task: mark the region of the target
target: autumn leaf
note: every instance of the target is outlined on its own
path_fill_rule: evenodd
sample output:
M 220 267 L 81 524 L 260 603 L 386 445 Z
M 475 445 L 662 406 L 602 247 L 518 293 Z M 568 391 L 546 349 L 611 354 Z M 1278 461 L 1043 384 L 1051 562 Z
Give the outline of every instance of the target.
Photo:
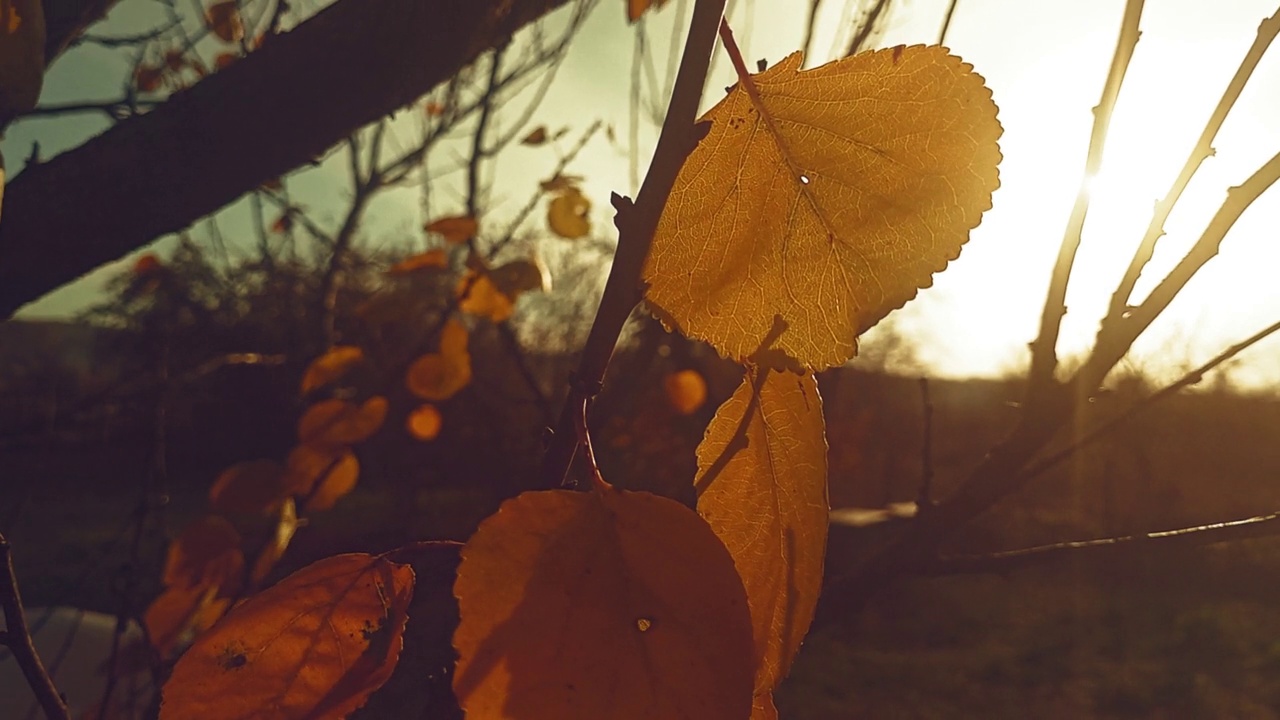
M 448 244 L 459 244 L 465 242 L 479 231 L 477 221 L 471 216 L 452 216 L 439 219 L 425 225 L 423 229 L 427 232 L 440 234 Z
M 757 696 L 753 700 L 753 705 L 750 720 L 779 720 L 779 714 L 773 701 L 772 692 Z
M 425 354 L 417 359 L 409 368 L 406 374 L 406 387 L 415 395 L 424 400 L 439 402 L 453 396 L 470 382 L 472 375 L 470 354 L 467 349 L 468 334 L 465 326 L 455 319 L 450 319 L 442 329 L 438 352 Z
M 221 473 L 212 486 L 209 495 L 210 509 L 216 512 L 255 513 L 265 513 L 277 507 L 289 494 L 285 476 L 286 468 L 276 461 L 263 459 L 237 463 Z
M 373 396 L 359 406 L 346 400 L 332 399 L 313 404 L 301 417 L 298 424 L 298 439 L 301 444 L 332 446 L 343 446 L 360 442 L 371 436 L 381 427 L 387 413 L 387 400 L 381 396 Z
M 811 622 L 821 589 L 828 522 L 826 446 L 821 403 L 813 376 L 761 369 L 750 369 L 734 395 L 719 408 L 698 449 L 697 508 L 729 550 L 747 591 L 758 655 L 755 688 L 756 694 L 771 692 L 785 676 Z
M 686 369 L 666 375 L 664 379 L 664 387 L 670 405 L 678 412 L 683 415 L 689 415 L 697 411 L 705 403 L 707 396 L 707 388 L 705 380 L 696 370 Z
M 216 515 L 207 515 L 189 524 L 179 536 L 169 544 L 162 581 L 167 586 L 191 587 L 196 586 L 229 586 L 239 581 L 244 565 L 244 558 L 240 546 L 240 535 L 224 517 Z
M 443 249 L 439 248 L 411 256 L 397 263 L 389 268 L 386 273 L 392 276 L 406 275 L 429 269 L 447 269 L 449 265 L 448 253 Z
M 510 297 L 501 292 L 486 272 L 474 270 L 470 270 L 459 279 L 456 291 L 460 299 L 458 307 L 462 311 L 475 316 L 486 318 L 495 323 L 503 322 L 511 317 L 514 312 L 514 304 Z
M 489 277 L 495 288 L 514 303 L 523 293 L 531 291 L 549 291 L 551 287 L 551 278 L 548 270 L 539 258 L 535 257 L 529 259 L 515 260 L 496 267 L 489 271 Z
M 245 31 L 237 0 L 223 0 L 210 6 L 206 14 L 206 22 L 212 32 L 221 40 L 226 43 L 238 43 L 243 39 Z
M 632 23 L 636 22 L 643 14 L 647 10 L 652 9 L 657 10 L 666 4 L 667 0 L 627 0 L 627 13 L 628 21 Z
M 152 92 L 160 88 L 165 76 L 165 68 L 162 66 L 152 66 L 145 64 L 139 64 L 135 69 L 133 77 L 133 83 L 135 88 L 139 91 L 145 93 Z
M 304 497 L 303 512 L 310 513 L 332 509 L 338 500 L 350 493 L 355 488 L 359 475 L 360 467 L 356 456 L 348 450 L 330 468 L 319 481 Z
M 648 304 L 664 323 L 693 338 L 706 340 L 731 359 L 748 359 L 779 326 L 769 364 L 819 369 L 843 363 L 855 353 L 857 336 L 910 299 L 957 255 L 990 203 L 998 181 L 1000 127 L 990 92 L 972 68 L 940 47 L 915 46 L 864 53 L 803 72 L 798 52 L 752 79 L 759 96 L 759 108 L 740 84 L 704 117 L 712 126 L 681 170 L 658 226 L 644 273 Z
M 227 603 L 216 600 L 217 586 L 170 586 L 154 599 L 143 614 L 143 621 L 147 631 L 147 636 L 161 658 L 167 658 L 184 643 L 195 629 L 202 608 L 212 608 L 216 611 L 225 609 Z
M 545 144 L 549 138 L 549 134 L 545 126 L 539 126 L 533 130 L 521 139 L 520 143 L 527 146 L 539 146 Z
M 357 346 L 341 346 L 333 346 L 324 354 L 313 360 L 307 369 L 302 380 L 300 391 L 302 395 L 306 395 L 316 389 L 341 379 L 348 371 L 363 362 L 364 356 L 363 350 Z
M 468 717 L 573 720 L 675 718 L 742 720 L 750 713 L 753 664 L 750 622 L 741 583 L 722 544 L 699 517 L 677 502 L 646 493 L 621 491 L 605 486 L 590 492 L 552 491 L 526 493 L 506 503 L 477 530 L 463 550 L 455 588 L 462 617 L 453 641 L 459 656 L 454 678 L 454 690 Z
M 557 192 L 548 205 L 547 225 L 558 235 L 567 239 L 577 239 L 588 235 L 592 229 L 588 214 L 592 204 L 577 187 L 569 186 Z
M 390 676 L 398 660 L 414 581 L 411 568 L 366 554 L 347 554 L 321 560 L 295 573 L 232 609 L 215 627 L 202 634 L 178 662 L 163 690 L 160 720 L 229 720 L 276 719 L 340 720 L 359 707 Z
M 31 109 L 35 106 L 41 91 L 45 67 L 45 46 L 46 30 L 43 4 L 42 0 L 3 0 L 0 4 L 0 124 L 5 123 L 15 115 Z
M 348 486 L 353 487 L 359 474 L 359 464 L 357 458 L 347 447 L 319 446 L 302 444 L 297 446 L 289 453 L 288 462 L 287 486 L 290 494 L 302 497 L 309 496 L 317 485 L 330 485 L 337 488 Z
M 406 421 L 407 429 L 411 436 L 420 441 L 427 441 L 434 440 L 439 434 L 442 427 L 442 417 L 439 411 L 433 404 L 423 404 L 410 413 Z
M 251 583 L 255 586 L 262 581 L 281 558 L 291 542 L 299 526 L 299 522 L 295 504 L 292 498 L 287 498 L 278 511 L 277 521 L 274 531 L 269 541 L 261 550 L 254 562 L 250 577 Z
M 238 54 L 230 52 L 222 52 L 215 56 L 213 63 L 215 69 L 222 70 L 230 66 L 240 59 Z

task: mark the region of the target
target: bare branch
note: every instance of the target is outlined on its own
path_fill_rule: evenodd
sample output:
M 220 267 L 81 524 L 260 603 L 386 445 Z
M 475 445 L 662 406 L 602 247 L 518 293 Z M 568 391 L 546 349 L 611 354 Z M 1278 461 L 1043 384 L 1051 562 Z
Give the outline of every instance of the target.
M 3 609 L 6 630 L 0 635 L 0 644 L 9 648 L 49 720 L 69 720 L 68 710 L 36 652 L 29 632 L 12 562 L 10 545 L 4 536 L 0 534 L 0 605 Z

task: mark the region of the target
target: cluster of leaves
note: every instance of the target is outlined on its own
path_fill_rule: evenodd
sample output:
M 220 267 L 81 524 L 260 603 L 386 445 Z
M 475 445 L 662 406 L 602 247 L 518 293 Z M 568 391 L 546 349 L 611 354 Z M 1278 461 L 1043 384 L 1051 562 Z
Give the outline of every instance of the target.
M 587 489 L 527 492 L 505 503 L 464 546 L 454 590 L 460 606 L 454 691 L 470 717 L 633 717 L 776 718 L 771 699 L 807 632 L 820 593 L 827 527 L 826 450 L 821 403 L 813 373 L 852 357 L 857 335 L 908 300 L 954 257 L 989 205 L 997 180 L 999 126 L 989 92 L 971 68 L 937 47 L 900 47 L 861 55 L 802 73 L 798 54 L 753 77 L 731 50 L 741 81 L 705 118 L 711 129 L 689 158 L 666 205 L 644 272 L 647 303 L 670 328 L 707 343 L 746 366 L 741 386 L 716 413 L 697 452 L 696 511 L 665 497 L 615 489 L 596 473 Z M 181 659 L 164 693 L 164 716 L 239 717 L 218 709 L 218 692 L 239 692 L 238 678 L 254 677 L 254 701 L 267 701 L 285 717 L 341 717 L 390 673 L 396 659 L 412 575 L 386 557 L 340 556 L 308 567 L 233 611 Z M 450 319 L 442 325 L 436 351 L 416 358 L 405 377 L 410 391 L 428 403 L 446 399 L 470 380 L 466 325 Z M 457 287 L 459 309 L 496 320 L 510 313 L 501 301 L 530 288 L 536 267 L 486 266 L 472 253 Z M 377 669 L 357 663 L 327 684 L 299 683 L 303 643 L 325 658 L 360 637 L 347 656 L 381 662 Z M 358 348 L 337 348 L 313 363 L 303 390 L 335 380 L 362 357 Z M 677 407 L 697 408 L 706 396 L 702 379 L 676 373 L 666 387 Z M 477 230 L 474 218 L 453 216 L 428 225 L 450 245 L 465 246 Z M 434 250 L 395 266 L 393 273 L 435 272 L 450 267 L 448 255 Z M 332 400 L 320 404 L 326 418 L 364 418 L 362 408 Z M 416 411 L 423 436 L 438 428 L 439 416 L 426 404 Z M 330 431 L 304 419 L 300 447 Z M 312 613 L 337 618 L 333 633 L 312 628 Z M 230 560 L 181 577 L 217 575 Z M 249 465 L 258 468 L 287 479 L 288 466 Z M 234 471 L 217 497 L 233 498 Z M 584 421 L 581 430 L 591 468 L 595 468 Z
M 178 90 L 187 86 L 188 80 L 183 75 L 189 69 L 197 82 L 211 72 L 205 62 L 189 47 L 173 47 L 163 50 L 153 62 L 141 62 L 135 67 L 132 80 L 134 88 L 141 93 L 152 93 L 163 89 Z M 230 65 L 240 58 L 243 52 L 260 47 L 267 36 L 261 33 L 251 40 L 246 40 L 246 26 L 238 0 L 218 0 L 205 9 L 204 22 L 209 33 L 221 43 L 222 47 L 213 57 L 211 62 L 214 70 L 220 70 Z

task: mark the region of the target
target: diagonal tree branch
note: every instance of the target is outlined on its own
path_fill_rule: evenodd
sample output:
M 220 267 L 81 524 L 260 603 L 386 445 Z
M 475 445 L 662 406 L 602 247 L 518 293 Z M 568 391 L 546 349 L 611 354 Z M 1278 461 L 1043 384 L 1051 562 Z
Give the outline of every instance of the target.
M 570 0 L 339 0 L 291 32 L 277 37 L 252 54 L 144 115 L 124 121 L 82 146 L 23 172 L 6 188 L 5 211 L 0 224 L 0 318 L 8 318 L 19 307 L 101 265 L 224 206 L 261 183 L 308 162 L 354 131 L 407 105 L 472 62 L 481 52 L 510 38 L 515 31 Z

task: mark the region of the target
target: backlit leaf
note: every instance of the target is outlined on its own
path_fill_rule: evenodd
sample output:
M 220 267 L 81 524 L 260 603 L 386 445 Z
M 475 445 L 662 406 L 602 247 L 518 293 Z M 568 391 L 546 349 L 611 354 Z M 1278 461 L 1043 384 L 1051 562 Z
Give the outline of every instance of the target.
M 238 582 L 244 566 L 244 558 L 240 546 L 240 535 L 224 517 L 216 515 L 208 515 L 189 524 L 178 537 L 169 544 L 162 582 L 167 586 L 227 586 Z
M 334 346 L 325 353 L 312 361 L 305 372 L 301 385 L 301 393 L 305 395 L 316 389 L 340 379 L 350 370 L 361 363 L 364 359 L 363 350 L 357 346 Z
M 470 382 L 472 375 L 470 355 L 467 350 L 468 335 L 465 327 L 455 319 L 450 319 L 442 330 L 438 352 L 425 354 L 417 359 L 409 368 L 406 375 L 406 387 L 415 395 L 421 399 L 438 402 L 450 398 Z
M 399 656 L 414 579 L 411 568 L 361 553 L 336 556 L 314 563 L 240 604 L 210 630 L 202 635 L 180 659 L 164 688 L 160 716 L 162 720 L 258 720 L 340 720 L 356 709 L 391 675 Z
M 779 715 L 773 700 L 772 693 L 767 693 L 753 698 L 753 705 L 750 720 L 779 720 Z
M 570 186 L 561 190 L 553 197 L 548 206 L 548 226 L 558 235 L 567 239 L 577 239 L 588 235 L 592 229 L 588 214 L 591 207 L 591 201 L 585 197 L 577 187 Z
M 305 497 L 303 512 L 309 513 L 331 509 L 339 499 L 350 493 L 356 486 L 359 475 L 359 464 L 355 455 L 348 451 L 337 461 L 318 483 Z
M 143 620 L 147 630 L 147 636 L 161 658 L 166 658 L 186 642 L 192 633 L 198 631 L 197 624 L 208 626 L 200 616 L 209 614 L 210 609 L 219 614 L 227 608 L 228 600 L 216 600 L 218 587 L 198 586 L 189 587 L 177 586 L 168 588 L 153 600 L 144 613 Z
M 298 438 L 300 443 L 313 445 L 344 446 L 363 441 L 372 435 L 382 426 L 387 410 L 387 400 L 381 396 L 373 396 L 359 406 L 346 400 L 332 399 L 313 404 L 303 415 L 298 423 Z
M 529 259 L 512 261 L 492 269 L 489 273 L 490 280 L 497 289 L 514 303 L 526 291 L 548 291 L 551 287 L 551 278 L 548 270 L 538 257 Z
M 756 694 L 771 692 L 786 674 L 811 622 L 821 589 L 828 522 L 826 446 L 820 397 L 813 376 L 752 368 L 732 397 L 719 408 L 698 449 L 698 510 L 729 549 L 747 591 L 759 659 L 755 685 Z
M 778 326 L 770 364 L 823 368 L 843 363 L 855 353 L 857 336 L 910 299 L 954 258 L 989 206 L 998 178 L 1000 127 L 990 92 L 972 68 L 939 47 L 914 46 L 864 53 L 803 72 L 798 53 L 753 78 L 761 100 L 758 108 L 740 84 L 704 117 L 712 127 L 684 165 L 660 221 L 644 273 L 649 305 L 667 325 L 710 343 L 728 357 L 740 360 L 752 356 Z
M 670 404 L 680 414 L 689 415 L 697 411 L 705 403 L 707 396 L 707 388 L 705 380 L 696 370 L 687 369 L 667 374 L 664 380 L 664 387 Z
M 433 404 L 423 404 L 410 413 L 406 421 L 407 429 L 411 436 L 420 441 L 427 441 L 434 440 L 439 434 L 442 427 L 442 417 L 439 411 Z
M 406 275 L 429 269 L 447 269 L 449 265 L 448 253 L 443 249 L 438 248 L 409 257 L 392 266 L 386 271 L 388 275 L 396 276 L 401 275 Z
M 261 550 L 254 562 L 253 568 L 250 576 L 252 584 L 256 585 L 262 581 L 281 558 L 291 542 L 299 526 L 295 503 L 291 497 L 282 504 L 278 514 L 275 530 L 270 540 Z
M 355 455 L 346 447 L 298 445 L 290 453 L 288 460 L 287 486 L 290 494 L 303 497 L 310 495 L 318 483 L 334 485 L 338 487 L 346 485 L 353 486 L 359 473 L 359 464 Z
M 458 282 L 457 290 L 460 300 L 459 309 L 472 315 L 486 318 L 495 323 L 502 322 L 510 318 L 514 311 L 514 304 L 511 299 L 499 290 L 487 273 L 470 269 Z
M 645 493 L 620 491 L 607 486 L 590 492 L 552 491 L 526 493 L 508 502 L 483 523 L 464 548 L 455 588 L 462 618 L 453 640 L 459 655 L 453 689 L 469 718 L 519 717 L 523 720 L 637 720 L 641 718 L 696 718 L 700 720 L 742 720 L 750 714 L 753 662 L 749 615 L 741 584 L 723 545 L 697 515 L 672 500 Z
M 478 229 L 478 225 L 475 219 L 469 216 L 452 216 L 439 219 L 427 224 L 424 228 L 427 232 L 440 234 L 448 244 L 459 244 L 464 242 L 475 235 Z
M 243 39 L 245 31 L 237 0 L 222 0 L 215 3 L 208 8 L 206 21 L 211 31 L 222 41 L 228 43 L 238 43 Z
M 209 496 L 210 509 L 217 512 L 264 513 L 278 506 L 289 494 L 285 477 L 286 469 L 276 461 L 263 459 L 237 463 L 221 473 L 211 488 Z

